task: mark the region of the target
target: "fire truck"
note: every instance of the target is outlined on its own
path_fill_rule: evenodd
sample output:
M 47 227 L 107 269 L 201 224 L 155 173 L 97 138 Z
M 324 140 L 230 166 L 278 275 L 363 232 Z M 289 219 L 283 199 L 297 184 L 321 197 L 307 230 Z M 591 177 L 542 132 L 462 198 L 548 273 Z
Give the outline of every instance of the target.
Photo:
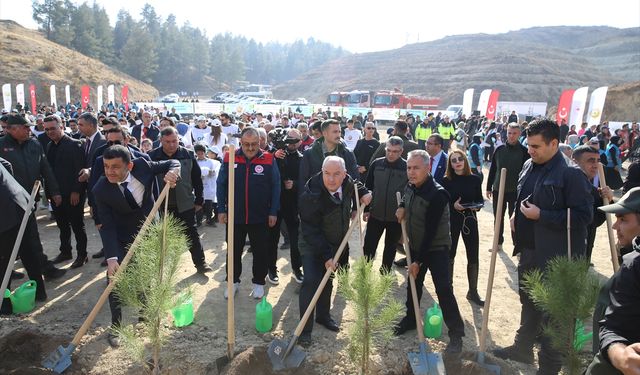
M 326 104 L 329 106 L 346 106 L 346 102 L 348 93 L 346 92 L 341 92 L 335 91 L 330 93 L 327 97 Z
M 433 109 L 438 108 L 441 103 L 441 98 L 429 98 L 412 95 L 407 95 L 398 90 L 386 90 L 378 91 L 355 90 L 348 92 L 333 92 L 328 95 L 327 101 L 327 105 L 336 106 L 375 108 L 421 109 Z

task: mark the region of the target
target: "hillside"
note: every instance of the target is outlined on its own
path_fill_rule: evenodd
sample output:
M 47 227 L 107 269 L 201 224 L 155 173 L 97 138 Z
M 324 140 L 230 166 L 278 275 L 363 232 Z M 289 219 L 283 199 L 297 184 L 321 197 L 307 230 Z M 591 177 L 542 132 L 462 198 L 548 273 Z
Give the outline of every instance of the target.
M 27 29 L 12 21 L 0 20 L 0 67 L 0 83 L 11 83 L 13 99 L 15 104 L 15 84 L 25 83 L 25 100 L 29 102 L 28 85 L 36 84 L 38 103 L 45 103 L 49 101 L 49 85 L 56 84 L 58 104 L 64 103 L 64 85 L 71 84 L 71 97 L 72 101 L 80 99 L 80 87 L 85 84 L 91 86 L 91 102 L 95 104 L 96 86 L 103 85 L 104 102 L 107 100 L 107 88 L 108 84 L 114 84 L 116 100 L 120 101 L 120 90 L 123 85 L 129 85 L 129 101 L 140 101 L 152 99 L 158 96 L 158 91 L 152 86 L 139 81 L 96 60 L 47 40 L 39 32 Z
M 482 89 L 491 88 L 500 90 L 502 101 L 548 101 L 550 105 L 555 105 L 563 89 L 586 85 L 592 88 L 602 85 L 612 86 L 633 81 L 640 81 L 640 28 L 620 29 L 605 27 L 540 27 L 493 35 L 482 34 L 453 36 L 430 42 L 408 45 L 395 50 L 351 55 L 335 60 L 276 87 L 274 91 L 277 97 L 305 97 L 311 101 L 323 103 L 330 91 L 360 89 L 377 90 L 398 87 L 407 93 L 442 97 L 444 105 L 461 103 L 463 90 L 470 87 L 476 88 L 476 99 Z M 620 115 L 638 117 L 637 108 L 620 108 L 629 112 Z

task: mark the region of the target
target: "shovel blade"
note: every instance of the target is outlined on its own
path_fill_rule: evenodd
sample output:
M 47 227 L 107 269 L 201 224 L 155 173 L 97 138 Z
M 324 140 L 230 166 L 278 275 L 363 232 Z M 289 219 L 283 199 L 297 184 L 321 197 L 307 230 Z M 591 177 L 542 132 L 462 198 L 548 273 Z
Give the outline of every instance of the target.
M 274 339 L 270 344 L 267 351 L 274 370 L 278 371 L 289 368 L 295 368 L 299 367 L 306 356 L 306 353 L 300 350 L 294 346 L 290 352 L 290 353 L 285 356 L 289 343 L 283 340 L 278 339 Z
M 442 357 L 439 353 L 428 352 L 427 343 L 420 343 L 420 351 L 416 353 L 412 352 L 408 354 L 409 361 L 414 375 L 446 375 L 446 371 Z
M 410 352 L 407 354 L 412 371 L 413 375 L 430 375 L 429 370 L 427 360 L 423 354 L 419 352 Z
M 500 375 L 501 371 L 501 368 L 497 365 L 485 363 L 485 353 L 483 352 L 478 352 L 477 361 L 478 365 L 491 372 L 497 375 Z
M 71 355 L 75 349 L 75 345 L 70 345 L 67 347 L 60 346 L 46 358 L 41 363 L 43 367 L 53 371 L 58 374 L 62 373 L 72 365 L 71 359 Z

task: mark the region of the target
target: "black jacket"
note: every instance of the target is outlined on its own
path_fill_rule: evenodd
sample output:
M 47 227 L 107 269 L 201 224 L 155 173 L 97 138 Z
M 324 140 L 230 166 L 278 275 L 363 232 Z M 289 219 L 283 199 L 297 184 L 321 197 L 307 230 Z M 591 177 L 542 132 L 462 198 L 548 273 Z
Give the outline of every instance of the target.
M 537 181 L 527 181 L 533 166 L 532 158 L 528 160 L 524 165 L 518 181 L 517 198 L 518 205 L 525 197 L 521 196 L 523 184 L 534 182 L 533 192 L 528 200 L 540 208 L 540 218 L 533 223 L 535 242 L 535 263 L 537 267 L 544 269 L 548 260 L 556 256 L 567 255 L 567 208 L 571 208 L 571 252 L 573 257 L 584 256 L 586 248 L 587 227 L 593 221 L 593 198 L 591 194 L 591 185 L 586 176 L 578 167 L 568 166 L 559 150 L 542 168 L 541 174 Z M 516 214 L 516 237 L 514 255 L 520 252 L 521 248 L 518 244 L 518 226 L 521 220 L 527 220 L 518 208 Z
M 326 156 L 323 151 L 323 146 L 324 138 L 322 137 L 314 141 L 312 147 L 304 152 L 302 161 L 300 166 L 299 181 L 299 186 L 305 186 L 307 182 L 312 176 L 321 171 L 323 161 Z M 359 179 L 359 174 L 357 170 L 357 163 L 354 155 L 343 143 L 339 143 L 332 154 L 340 157 L 344 159 L 348 175 L 355 179 Z
M 48 143 L 46 151 L 47 158 L 52 168 L 62 196 L 64 200 L 73 192 L 81 194 L 81 202 L 83 203 L 86 190 L 86 183 L 82 183 L 78 181 L 78 174 L 85 164 L 85 156 L 81 141 L 71 138 L 65 134 L 58 143 L 54 158 L 52 155 L 52 149 L 56 147 L 53 141 Z
M 28 207 L 28 202 L 30 197 L 26 190 L 16 181 L 11 172 L 11 165 L 0 157 L 0 209 L 3 214 L 0 217 L 0 233 L 16 228 L 20 224 L 25 211 Z

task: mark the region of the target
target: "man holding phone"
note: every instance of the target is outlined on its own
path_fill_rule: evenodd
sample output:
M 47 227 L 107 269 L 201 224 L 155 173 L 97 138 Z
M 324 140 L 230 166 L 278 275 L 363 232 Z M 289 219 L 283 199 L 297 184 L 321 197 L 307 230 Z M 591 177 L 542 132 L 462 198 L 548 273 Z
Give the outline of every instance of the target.
M 590 184 L 585 174 L 577 167 L 568 165 L 558 148 L 559 140 L 559 128 L 555 122 L 546 119 L 532 121 L 527 132 L 528 152 L 531 157 L 524 165 L 518 180 L 515 211 L 511 218 L 511 227 L 515 235 L 514 242 L 515 248 L 514 255 L 520 254 L 518 269 L 520 303 L 522 304 L 520 327 L 517 331 L 514 344 L 506 348 L 496 349 L 493 353 L 498 357 L 533 364 L 533 346 L 542 326 L 549 319 L 538 309 L 522 286 L 523 275 L 534 269 L 545 270 L 548 262 L 555 257 L 568 255 L 567 224 L 567 210 L 570 209 L 571 229 L 571 253 L 573 258 L 584 256 L 586 248 L 587 229 L 593 218 L 593 198 Z M 562 364 L 561 354 L 551 346 L 551 339 L 545 334 L 540 336 L 539 367 L 537 374 L 558 374 Z

